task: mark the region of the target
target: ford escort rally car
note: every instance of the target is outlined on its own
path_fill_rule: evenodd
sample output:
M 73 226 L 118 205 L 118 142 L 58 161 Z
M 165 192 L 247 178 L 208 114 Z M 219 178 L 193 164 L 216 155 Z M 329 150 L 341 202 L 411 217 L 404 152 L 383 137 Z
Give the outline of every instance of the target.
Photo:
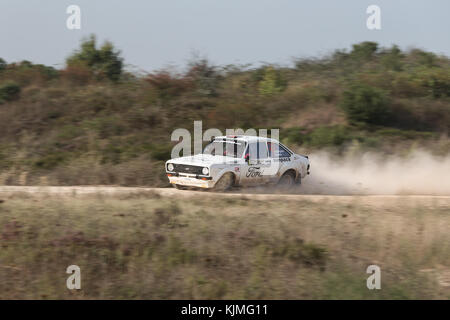
M 310 165 L 308 156 L 296 154 L 287 147 L 275 139 L 253 136 L 243 136 L 222 136 L 216 137 L 206 146 L 201 154 L 177 158 L 169 160 L 165 163 L 166 173 L 171 184 L 178 189 L 184 189 L 191 187 L 213 189 L 222 191 L 227 190 L 235 186 L 244 186 L 264 184 L 276 184 L 287 189 L 295 184 L 300 184 L 303 178 L 309 173 Z

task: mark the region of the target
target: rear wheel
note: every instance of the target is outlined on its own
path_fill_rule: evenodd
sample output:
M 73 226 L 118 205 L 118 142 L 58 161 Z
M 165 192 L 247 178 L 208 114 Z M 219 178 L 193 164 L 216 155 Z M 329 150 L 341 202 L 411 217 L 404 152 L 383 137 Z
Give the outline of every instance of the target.
M 292 171 L 286 171 L 279 180 L 277 185 L 280 189 L 285 190 L 286 190 L 292 187 L 295 183 L 295 173 Z
M 234 175 L 231 173 L 225 173 L 216 183 L 213 189 L 213 190 L 218 191 L 225 191 L 231 189 L 234 183 Z

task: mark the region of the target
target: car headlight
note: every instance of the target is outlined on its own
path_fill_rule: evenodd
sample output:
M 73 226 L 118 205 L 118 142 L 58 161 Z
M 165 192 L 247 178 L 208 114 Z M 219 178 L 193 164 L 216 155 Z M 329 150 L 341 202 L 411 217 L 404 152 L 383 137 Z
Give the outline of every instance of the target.
M 205 166 L 202 170 L 202 172 L 204 175 L 208 175 L 209 173 L 209 169 L 206 167 Z
M 171 163 L 170 162 L 167 166 L 168 171 L 173 171 L 174 169 L 174 165 Z

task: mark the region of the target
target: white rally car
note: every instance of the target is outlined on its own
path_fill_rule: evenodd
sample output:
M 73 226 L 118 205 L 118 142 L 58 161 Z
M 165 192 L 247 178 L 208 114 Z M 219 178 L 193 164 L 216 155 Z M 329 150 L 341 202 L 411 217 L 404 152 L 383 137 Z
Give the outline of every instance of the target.
M 309 174 L 310 164 L 307 156 L 296 154 L 275 139 L 253 136 L 245 136 L 223 136 L 215 137 L 204 149 L 203 153 L 191 156 L 172 159 L 166 162 L 165 166 L 167 175 L 171 184 L 180 190 L 189 187 L 209 188 L 222 191 L 227 190 L 234 186 L 244 186 L 270 183 L 279 185 L 285 188 L 301 182 L 302 178 Z

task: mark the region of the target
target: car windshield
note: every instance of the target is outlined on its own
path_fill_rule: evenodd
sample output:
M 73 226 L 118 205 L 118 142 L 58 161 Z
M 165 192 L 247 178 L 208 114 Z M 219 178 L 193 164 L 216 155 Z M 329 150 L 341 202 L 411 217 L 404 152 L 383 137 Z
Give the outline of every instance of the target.
M 231 140 L 223 140 L 219 141 L 214 141 L 207 145 L 204 149 L 203 154 L 216 155 L 221 155 L 230 157 L 241 158 L 246 146 L 245 141 Z

